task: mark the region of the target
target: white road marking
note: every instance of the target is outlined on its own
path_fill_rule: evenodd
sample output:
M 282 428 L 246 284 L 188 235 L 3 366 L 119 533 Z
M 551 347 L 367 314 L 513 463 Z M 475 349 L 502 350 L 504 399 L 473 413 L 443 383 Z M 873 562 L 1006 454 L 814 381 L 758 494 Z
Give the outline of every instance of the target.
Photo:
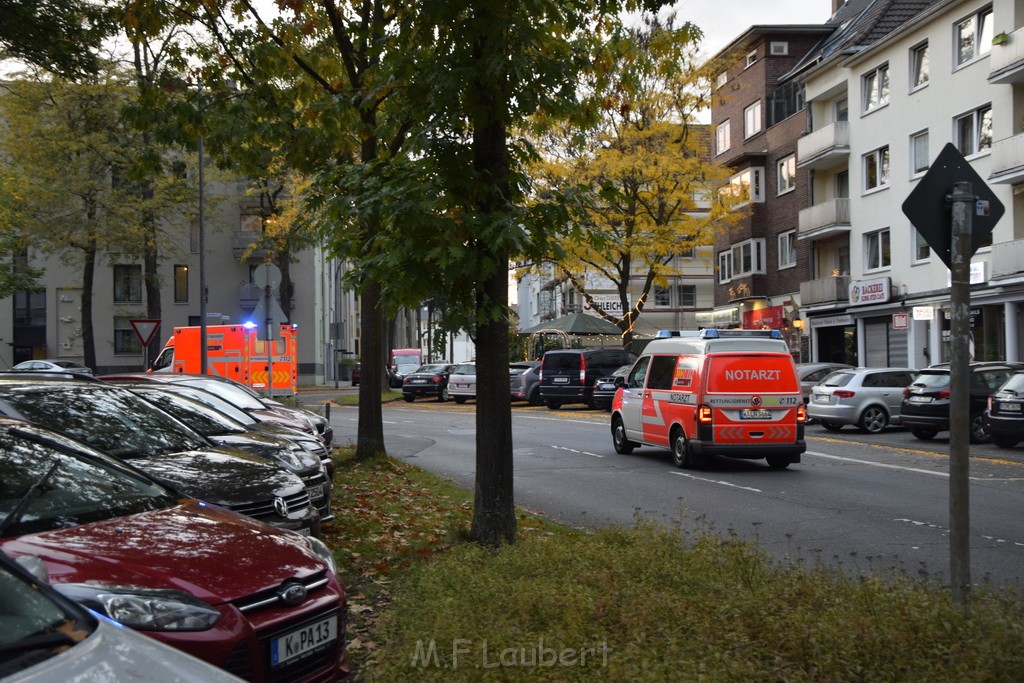
M 569 448 L 560 446 L 552 446 L 553 449 L 566 451 L 579 454 L 587 455 L 593 457 L 599 458 L 603 458 L 606 456 L 602 455 L 593 453 Z
M 696 476 L 691 474 L 670 470 L 670 473 L 675 475 L 682 476 L 696 480 L 726 486 L 758 493 L 763 493 L 760 489 L 738 485 L 724 480 L 715 480 Z
M 811 455 L 824 458 L 884 468 L 894 469 L 927 474 L 949 478 L 948 472 L 941 472 L 886 463 L 882 463 L 846 457 L 827 454 L 818 452 L 806 451 L 805 455 Z
M 897 518 L 892 521 L 900 523 L 907 523 L 915 526 L 924 527 L 938 531 L 944 534 L 949 532 L 948 528 L 932 523 L 918 521 L 907 518 Z M 983 534 L 979 534 L 981 538 L 1000 544 L 1009 544 L 1018 547 L 1024 547 L 1024 543 L 1014 541 L 1010 541 L 989 535 Z

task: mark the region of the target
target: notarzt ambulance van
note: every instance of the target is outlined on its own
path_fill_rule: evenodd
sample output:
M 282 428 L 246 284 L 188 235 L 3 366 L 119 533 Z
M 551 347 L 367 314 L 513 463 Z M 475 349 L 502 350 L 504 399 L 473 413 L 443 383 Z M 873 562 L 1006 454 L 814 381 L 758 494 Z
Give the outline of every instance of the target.
M 788 348 L 778 331 L 705 329 L 698 332 L 662 332 L 647 347 L 625 377 L 616 381 L 619 386 L 612 406 L 611 429 L 614 447 L 618 454 L 628 454 L 641 445 L 669 448 L 676 466 L 686 468 L 702 465 L 705 456 L 717 455 L 749 459 L 766 458 L 770 468 L 781 469 L 799 461 L 806 448 L 804 439 L 805 407 L 795 365 Z

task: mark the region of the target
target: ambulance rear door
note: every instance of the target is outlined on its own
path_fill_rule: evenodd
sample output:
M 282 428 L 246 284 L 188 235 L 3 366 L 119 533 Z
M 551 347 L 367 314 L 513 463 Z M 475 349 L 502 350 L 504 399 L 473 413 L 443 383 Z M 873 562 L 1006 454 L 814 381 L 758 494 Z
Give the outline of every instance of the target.
M 672 390 L 677 368 L 678 354 L 652 355 L 643 396 L 642 415 L 644 440 L 652 444 L 668 447 L 670 427 L 679 417 L 681 395 L 676 395 Z
M 715 444 L 748 445 L 795 443 L 798 437 L 797 422 L 797 408 L 802 405 L 802 393 L 791 355 L 782 353 L 708 353 L 705 369 L 705 394 L 700 401 L 712 408 L 713 439 Z

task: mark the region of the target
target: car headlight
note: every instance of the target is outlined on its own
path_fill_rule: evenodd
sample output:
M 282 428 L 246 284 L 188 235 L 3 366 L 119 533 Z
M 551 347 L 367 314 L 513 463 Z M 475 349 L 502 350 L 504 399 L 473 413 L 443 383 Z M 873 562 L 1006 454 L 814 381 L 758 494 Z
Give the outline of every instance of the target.
M 337 574 L 334 556 L 332 552 L 327 545 L 317 538 L 310 536 L 303 537 L 315 554 L 326 563 L 333 574 Z
M 133 629 L 155 631 L 201 631 L 213 627 L 220 618 L 220 613 L 208 604 L 185 592 L 171 589 L 151 589 L 138 587 L 97 584 L 55 584 L 54 589 L 89 608 Z

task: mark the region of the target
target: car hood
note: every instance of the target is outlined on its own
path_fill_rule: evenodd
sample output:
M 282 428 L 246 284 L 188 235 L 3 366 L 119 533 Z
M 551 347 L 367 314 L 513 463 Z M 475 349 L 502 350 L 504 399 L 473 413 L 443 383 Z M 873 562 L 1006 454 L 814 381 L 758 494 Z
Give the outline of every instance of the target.
M 9 539 L 0 542 L 0 548 L 10 556 L 31 555 L 40 557 L 47 566 L 52 584 L 90 581 L 151 588 L 174 588 L 188 592 L 213 605 L 225 603 L 279 584 L 287 578 L 309 576 L 326 568 L 298 534 L 280 530 L 223 509 L 194 500 L 186 500 L 170 508 Z
M 167 483 L 187 496 L 230 507 L 251 503 L 255 500 L 264 500 L 291 495 L 304 490 L 304 485 L 297 475 L 262 457 L 234 449 L 212 446 L 206 449 L 154 455 L 145 455 L 126 459 L 129 463 L 162 483 Z
M 311 472 L 315 474 L 319 470 L 320 460 L 316 455 L 307 452 L 285 438 L 271 433 L 247 431 L 243 433 L 232 433 L 208 436 L 209 439 L 218 445 L 241 450 L 267 459 L 291 471 L 306 474 Z M 304 467 L 300 458 L 308 461 Z M 297 453 L 292 450 L 297 449 Z

